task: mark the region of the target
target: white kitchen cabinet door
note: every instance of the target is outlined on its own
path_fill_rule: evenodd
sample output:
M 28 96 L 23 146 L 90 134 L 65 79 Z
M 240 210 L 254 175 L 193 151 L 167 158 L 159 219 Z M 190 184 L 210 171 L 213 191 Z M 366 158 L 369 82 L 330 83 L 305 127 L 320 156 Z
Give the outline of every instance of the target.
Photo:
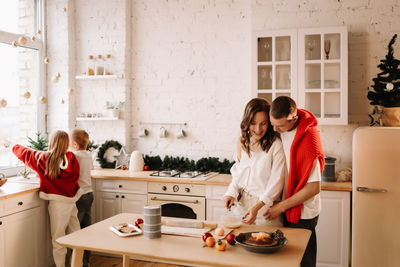
M 41 228 L 39 224 L 41 220 L 39 216 L 41 216 L 40 207 L 33 208 L 0 218 L 0 266 L 3 267 L 13 267 L 11 266 L 26 267 L 39 266 L 39 260 L 41 248 L 43 248 L 45 244 L 39 244 L 38 241 L 40 237 L 37 235 L 43 234 L 40 230 Z
M 134 213 L 143 214 L 143 209 L 144 207 L 147 203 L 147 195 L 131 194 L 127 194 L 123 193 L 122 195 L 121 193 L 121 213 Z
M 270 102 L 277 97 L 284 95 L 289 96 L 294 99 L 297 99 L 297 30 L 281 30 L 277 31 L 258 32 L 254 33 L 253 42 L 253 62 L 254 62 L 252 71 L 253 77 L 253 87 L 256 91 L 256 96 L 264 98 Z
M 95 203 L 96 207 L 96 222 L 100 221 L 113 216 L 120 213 L 121 209 L 120 193 L 102 192 L 97 191 L 96 194 L 96 199 Z
M 317 267 L 345 267 L 349 266 L 350 256 L 350 192 L 338 191 L 321 191 L 321 205 L 322 207 L 318 222 L 316 229 L 317 239 Z
M 330 27 L 320 28 L 300 29 L 298 35 L 299 63 L 298 106 L 310 111 L 317 117 L 319 124 L 344 125 L 348 123 L 348 56 L 347 29 L 344 25 L 340 27 Z
M 218 200 L 208 199 L 206 201 L 206 219 L 212 221 L 219 221 L 221 220 L 221 216 L 226 213 L 226 209 L 223 205 L 223 204 L 222 200 Z

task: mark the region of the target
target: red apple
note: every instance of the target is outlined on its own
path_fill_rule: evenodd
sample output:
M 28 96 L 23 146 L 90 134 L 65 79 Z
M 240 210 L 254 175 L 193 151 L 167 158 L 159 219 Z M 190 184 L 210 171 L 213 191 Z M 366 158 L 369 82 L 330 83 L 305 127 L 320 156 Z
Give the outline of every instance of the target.
M 226 238 L 227 242 L 231 245 L 234 245 L 235 243 L 235 235 L 231 233 L 232 234 L 228 234 Z
M 126 170 L 128 168 L 124 165 L 122 165 L 121 168 L 121 170 Z
M 149 166 L 147 165 L 145 165 L 144 168 L 145 171 L 148 171 L 149 170 Z

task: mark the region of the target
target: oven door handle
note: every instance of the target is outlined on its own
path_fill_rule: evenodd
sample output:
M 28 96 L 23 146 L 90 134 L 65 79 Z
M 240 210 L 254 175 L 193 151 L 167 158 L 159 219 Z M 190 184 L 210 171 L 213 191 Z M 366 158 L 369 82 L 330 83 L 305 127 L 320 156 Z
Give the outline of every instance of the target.
M 198 204 L 200 202 L 197 200 L 192 201 L 184 200 L 168 199 L 153 197 L 149 198 L 152 200 L 159 201 L 177 202 L 186 203 Z

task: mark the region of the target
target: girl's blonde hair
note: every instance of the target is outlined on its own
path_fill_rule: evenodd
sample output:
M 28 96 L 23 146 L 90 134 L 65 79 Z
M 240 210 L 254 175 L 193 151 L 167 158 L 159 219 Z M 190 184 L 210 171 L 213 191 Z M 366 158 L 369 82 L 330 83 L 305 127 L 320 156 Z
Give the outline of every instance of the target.
M 66 161 L 66 153 L 69 147 L 69 138 L 68 134 L 64 131 L 59 130 L 52 134 L 49 145 L 48 151 L 49 155 L 46 161 L 46 174 L 50 176 L 50 177 L 54 179 L 58 177 L 60 172 L 60 166 L 66 164 L 65 159 Z
M 246 153 L 250 156 L 250 140 L 251 136 L 249 130 L 251 122 L 256 113 L 260 112 L 264 112 L 267 116 L 268 120 L 268 126 L 265 135 L 261 138 L 260 143 L 261 147 L 263 151 L 268 152 L 269 149 L 274 141 L 277 137 L 277 133 L 274 132 L 273 127 L 270 122 L 270 118 L 269 114 L 270 108 L 270 104 L 265 99 L 259 98 L 254 98 L 249 101 L 245 108 L 245 109 L 240 126 L 241 130 L 241 136 L 240 140 L 242 147 Z

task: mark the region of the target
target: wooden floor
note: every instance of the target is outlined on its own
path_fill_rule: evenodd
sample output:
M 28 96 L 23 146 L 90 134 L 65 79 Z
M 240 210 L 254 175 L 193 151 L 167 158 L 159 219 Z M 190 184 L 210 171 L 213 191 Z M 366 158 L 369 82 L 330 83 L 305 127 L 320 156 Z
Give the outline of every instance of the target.
M 113 257 L 109 257 L 96 255 L 91 255 L 90 258 L 90 266 L 93 267 L 122 267 L 122 258 Z M 182 265 L 178 265 L 162 263 L 149 262 L 145 261 L 135 260 L 130 260 L 130 262 L 129 267 L 182 267 Z

